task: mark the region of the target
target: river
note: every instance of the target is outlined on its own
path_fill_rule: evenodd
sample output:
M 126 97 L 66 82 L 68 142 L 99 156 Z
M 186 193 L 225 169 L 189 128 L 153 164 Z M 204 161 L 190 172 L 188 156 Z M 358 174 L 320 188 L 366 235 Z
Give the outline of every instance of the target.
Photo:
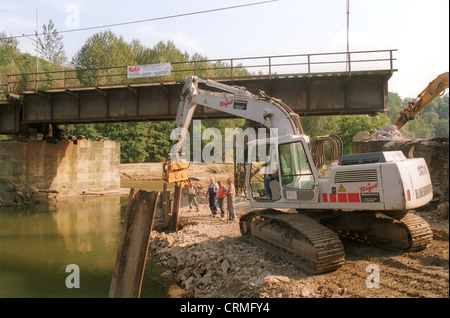
M 117 253 L 128 196 L 117 196 L 102 196 L 59 198 L 57 201 L 44 204 L 15 207 L 0 207 L 0 297 L 108 297 L 109 289 Z M 173 283 L 159 276 L 165 270 L 156 264 L 149 254 L 142 286 L 141 297 L 167 297 L 168 288 Z M 66 272 L 66 267 L 71 264 L 78 265 L 80 288 L 67 288 L 65 279 L 73 273 L 71 269 Z M 150 190 L 162 188 L 162 184 L 151 182 L 139 183 L 140 188 Z M 124 186 L 138 186 L 130 183 Z

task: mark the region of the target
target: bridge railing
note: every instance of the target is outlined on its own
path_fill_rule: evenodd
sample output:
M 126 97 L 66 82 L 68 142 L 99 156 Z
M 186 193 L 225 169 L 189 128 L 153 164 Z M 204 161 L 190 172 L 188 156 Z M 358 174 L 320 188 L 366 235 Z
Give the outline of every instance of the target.
M 190 74 L 205 78 L 233 80 L 251 77 L 274 78 L 296 76 L 323 76 L 331 73 L 336 74 L 351 75 L 359 72 L 394 71 L 394 58 L 393 54 L 396 50 L 386 50 L 364 51 L 287 55 L 267 56 L 205 60 L 177 61 L 171 63 L 171 75 L 159 77 L 131 79 L 127 77 L 127 66 L 120 66 L 103 68 L 83 69 L 69 69 L 35 73 L 6 75 L 6 95 L 10 93 L 20 93 L 24 91 L 32 91 L 62 89 L 69 90 L 84 87 L 99 87 L 123 85 L 137 85 L 141 84 L 180 81 Z
M 7 100 L 8 87 L 7 84 L 0 84 L 0 101 L 3 100 Z

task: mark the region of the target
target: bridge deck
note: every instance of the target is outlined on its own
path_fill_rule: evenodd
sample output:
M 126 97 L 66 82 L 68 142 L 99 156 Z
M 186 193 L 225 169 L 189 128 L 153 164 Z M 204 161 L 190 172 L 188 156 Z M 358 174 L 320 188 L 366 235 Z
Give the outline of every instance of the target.
M 21 125 L 115 122 L 157 121 L 174 119 L 177 111 L 182 83 L 182 78 L 156 82 L 134 82 L 127 79 L 123 80 L 123 73 L 98 76 L 97 69 L 93 81 L 94 85 L 69 85 L 75 77 L 69 78 L 66 72 L 76 72 L 71 70 L 63 72 L 63 78 L 57 80 L 55 74 L 47 74 L 46 81 L 28 81 L 28 86 L 18 95 L 9 94 L 20 100 L 1 101 L 0 106 L 0 133 L 16 133 Z M 237 68 L 231 59 L 231 77 L 214 80 L 231 85 L 244 86 L 250 91 L 256 93 L 261 90 L 272 96 L 282 100 L 301 116 L 353 114 L 373 114 L 387 111 L 388 80 L 396 70 L 392 68 L 392 50 L 380 51 L 391 55 L 389 59 L 364 60 L 351 62 L 387 61 L 390 67 L 383 70 L 354 71 L 311 72 L 311 67 L 318 63 L 311 62 L 311 55 L 301 55 L 308 58 L 308 63 L 270 64 L 272 59 L 280 57 L 269 57 L 269 72 L 260 76 L 234 76 Z M 193 118 L 206 119 L 231 118 L 229 114 L 212 110 L 199 106 Z M 295 70 L 298 65 L 308 67 L 307 73 L 289 74 L 276 74 L 273 69 L 280 66 L 288 66 L 290 70 Z M 109 78 L 120 76 L 122 80 L 108 85 Z M 15 83 L 10 77 L 8 89 Z M 189 70 L 182 69 L 183 75 Z M 342 61 L 322 63 L 342 63 Z M 60 83 L 54 85 L 47 83 Z M 244 69 L 240 64 L 239 69 Z

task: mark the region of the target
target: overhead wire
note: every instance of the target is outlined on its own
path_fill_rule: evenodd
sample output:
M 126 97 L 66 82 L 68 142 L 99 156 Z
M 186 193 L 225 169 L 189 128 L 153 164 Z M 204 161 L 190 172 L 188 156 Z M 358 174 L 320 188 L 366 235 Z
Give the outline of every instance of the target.
M 113 27 L 126 25 L 133 24 L 169 19 L 177 18 L 194 15 L 204 14 L 208 13 L 228 10 L 246 7 L 253 6 L 275 2 L 280 0 L 265 0 L 267 1 L 262 1 L 244 4 L 232 6 L 213 9 L 204 10 L 172 15 L 147 19 L 131 21 L 111 24 L 81 28 L 58 31 L 56 32 L 59 34 L 63 33 L 76 32 L 97 29 Z M 34 34 L 12 36 L 8 39 L 27 37 L 36 35 L 36 33 L 32 33 Z M 37 35 L 44 35 L 42 32 Z

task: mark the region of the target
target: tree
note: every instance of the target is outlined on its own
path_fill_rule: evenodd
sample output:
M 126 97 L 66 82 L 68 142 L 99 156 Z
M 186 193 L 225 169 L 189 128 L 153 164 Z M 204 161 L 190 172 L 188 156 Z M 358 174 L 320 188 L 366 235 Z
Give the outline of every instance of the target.
M 146 161 L 159 162 L 167 159 L 168 154 L 172 146 L 172 144 L 169 139 L 170 134 L 174 123 L 168 122 L 154 122 L 152 123 L 146 123 L 148 127 L 147 139 L 146 143 L 148 155 Z
M 5 32 L 0 32 L 0 84 L 6 84 L 6 75 L 18 73 L 19 67 L 16 61 L 20 54 L 18 46 L 18 41 L 15 39 L 7 36 Z M 4 98 L 5 94 L 2 92 L 0 92 L 0 97 Z M 4 91 L 1 88 L 0 91 Z
M 15 60 L 20 52 L 18 46 L 18 41 L 15 39 L 7 36 L 5 32 L 0 32 L 0 67 L 4 67 L 6 65 L 11 65 Z
M 117 36 L 109 30 L 108 31 L 100 32 L 90 37 L 75 55 L 72 60 L 73 65 L 77 68 L 86 68 L 90 69 L 95 68 L 110 67 L 127 65 L 129 63 L 134 63 L 134 55 L 129 44 L 125 42 L 122 36 Z
M 181 52 L 176 46 L 173 41 L 168 40 L 166 43 L 162 41 L 158 42 L 151 50 L 151 60 L 155 63 L 165 63 L 179 61 L 189 61 L 189 54 L 186 52 Z
M 81 83 L 87 85 L 93 85 L 95 76 L 97 79 L 96 84 L 120 83 L 121 80 L 125 82 L 127 78 L 123 75 L 119 76 L 120 71 L 111 67 L 117 66 L 132 65 L 136 63 L 135 59 L 135 55 L 132 50 L 131 45 L 125 42 L 122 36 L 117 36 L 109 30 L 95 34 L 89 38 L 78 52 L 74 56 L 71 63 L 78 69 L 77 76 Z M 97 71 L 91 69 L 109 68 Z
M 442 119 L 437 122 L 435 126 L 435 131 L 434 129 L 435 136 L 449 138 L 449 120 L 448 118 L 446 119 Z
M 439 117 L 439 119 L 449 119 L 449 96 L 448 94 L 441 98 L 436 98 L 437 103 L 438 105 L 436 108 L 436 112 L 438 113 Z
M 56 65 L 64 65 L 67 61 L 65 54 L 63 40 L 62 42 L 63 36 L 59 34 L 52 20 L 50 18 L 48 25 L 43 24 L 43 37 L 38 39 L 39 47 L 39 52 L 44 59 Z
M 352 149 L 352 144 L 353 138 L 358 132 L 362 131 L 366 131 L 372 134 L 378 129 L 389 125 L 390 120 L 386 114 L 381 114 L 373 117 L 366 115 L 354 115 L 338 116 L 334 121 L 329 121 L 325 128 L 326 128 L 326 134 L 333 134 L 337 135 L 342 139 L 344 148 L 343 150 L 344 154 L 350 154 Z
M 96 138 L 101 137 L 101 133 L 97 130 L 97 125 L 93 124 L 81 124 L 77 125 L 65 125 L 64 129 L 67 136 L 73 136 L 77 137 L 80 136 L 84 136 L 88 139 L 92 139 Z
M 107 137 L 111 140 L 119 142 L 121 145 L 121 163 L 141 162 L 145 162 L 149 155 L 147 147 L 148 132 L 148 128 L 145 123 L 122 123 L 120 124 L 98 124 L 97 127 L 101 135 Z

